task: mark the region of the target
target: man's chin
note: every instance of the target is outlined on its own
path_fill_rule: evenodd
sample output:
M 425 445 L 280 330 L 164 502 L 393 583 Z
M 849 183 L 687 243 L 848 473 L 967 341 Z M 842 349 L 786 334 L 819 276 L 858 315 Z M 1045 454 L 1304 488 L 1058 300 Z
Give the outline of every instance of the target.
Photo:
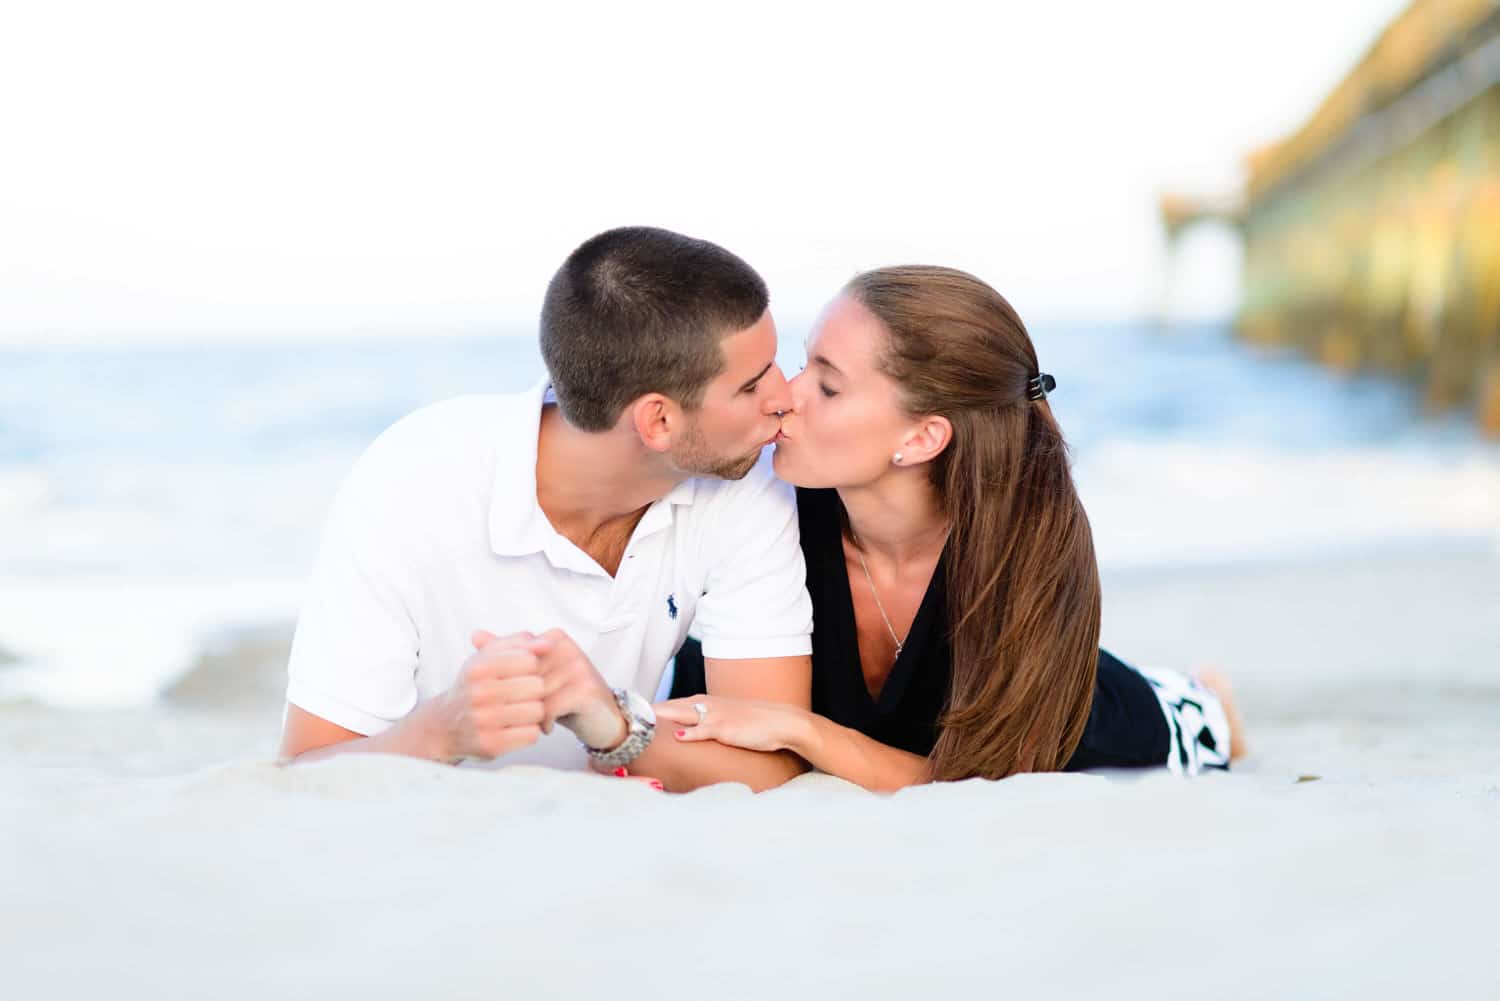
M 736 468 L 720 477 L 727 480 L 738 480 L 744 478 L 757 464 L 762 453 L 758 450 L 744 458 Z
M 743 479 L 755 466 L 759 460 L 761 452 L 758 448 L 755 452 L 734 460 L 721 460 L 713 462 L 695 462 L 682 467 L 695 476 L 732 481 Z
M 760 456 L 760 450 L 757 451 L 732 463 L 722 464 L 712 471 L 704 474 L 716 478 L 729 481 L 736 481 L 745 477 L 756 465 Z

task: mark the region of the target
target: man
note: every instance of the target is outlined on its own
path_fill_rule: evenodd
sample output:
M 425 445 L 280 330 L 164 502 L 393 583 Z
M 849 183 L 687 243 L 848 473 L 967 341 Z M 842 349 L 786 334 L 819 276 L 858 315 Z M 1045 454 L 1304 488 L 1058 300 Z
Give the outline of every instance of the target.
M 282 754 L 298 761 L 358 750 L 397 753 L 445 761 L 471 759 L 624 769 L 678 790 L 732 778 L 760 790 L 783 782 L 805 767 L 794 756 L 654 738 L 649 698 L 692 623 L 702 640 L 711 693 L 810 705 L 811 617 L 793 495 L 759 460 L 790 404 L 786 381 L 775 363 L 776 333 L 763 280 L 743 261 L 713 244 L 657 229 L 627 227 L 600 234 L 573 251 L 549 285 L 541 317 L 541 348 L 551 381 L 519 395 L 458 398 L 421 409 L 387 430 L 358 461 L 334 503 L 291 654 Z

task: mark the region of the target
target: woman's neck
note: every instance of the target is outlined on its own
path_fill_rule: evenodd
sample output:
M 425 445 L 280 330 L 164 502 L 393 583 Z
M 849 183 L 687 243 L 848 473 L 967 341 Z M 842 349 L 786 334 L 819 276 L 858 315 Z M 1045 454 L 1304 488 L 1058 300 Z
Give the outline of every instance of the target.
M 897 566 L 911 562 L 927 560 L 940 552 L 948 534 L 949 522 L 925 470 L 911 469 L 884 476 L 873 483 L 860 487 L 842 488 L 838 491 L 861 549 Z

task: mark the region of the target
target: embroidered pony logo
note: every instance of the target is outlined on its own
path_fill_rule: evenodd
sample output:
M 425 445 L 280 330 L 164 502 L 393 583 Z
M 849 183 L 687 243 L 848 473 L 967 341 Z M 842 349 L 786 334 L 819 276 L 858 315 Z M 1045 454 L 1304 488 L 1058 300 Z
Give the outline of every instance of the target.
M 675 620 L 678 615 L 678 609 L 675 600 L 675 594 L 669 594 L 666 600 L 667 611 L 671 619 Z

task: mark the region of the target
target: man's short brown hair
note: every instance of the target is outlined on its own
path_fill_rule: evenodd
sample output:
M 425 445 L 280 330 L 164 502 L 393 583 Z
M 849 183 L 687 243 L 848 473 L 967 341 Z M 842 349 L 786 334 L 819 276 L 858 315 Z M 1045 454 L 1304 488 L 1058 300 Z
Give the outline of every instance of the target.
M 724 369 L 721 338 L 752 326 L 768 309 L 768 291 L 762 278 L 740 258 L 709 242 L 651 227 L 625 227 L 602 232 L 575 249 L 549 283 L 541 315 L 540 344 L 562 415 L 573 426 L 590 432 L 610 429 L 630 402 L 649 392 L 660 392 L 690 411 L 700 406 L 706 385 Z

